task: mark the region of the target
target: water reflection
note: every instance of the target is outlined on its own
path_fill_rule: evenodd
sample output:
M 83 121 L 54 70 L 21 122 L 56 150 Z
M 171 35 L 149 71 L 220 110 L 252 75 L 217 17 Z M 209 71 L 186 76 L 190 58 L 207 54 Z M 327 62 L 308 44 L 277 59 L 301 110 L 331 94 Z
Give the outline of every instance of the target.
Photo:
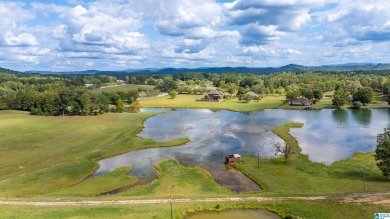
M 352 115 L 360 124 L 365 125 L 370 125 L 372 113 L 371 114 L 371 109 L 355 109 L 351 110 L 351 112 Z
M 259 187 L 241 174 L 228 172 L 224 164 L 224 154 L 237 153 L 257 156 L 258 152 L 262 157 L 274 157 L 273 144 L 283 141 L 271 132 L 272 128 L 287 122 L 298 121 L 305 123 L 303 128 L 291 130 L 291 134 L 297 138 L 303 153 L 308 154 L 311 160 L 328 164 L 351 156 L 358 151 L 366 152 L 375 150 L 376 137 L 385 127 L 389 127 L 390 115 L 388 109 L 357 112 L 350 110 L 341 111 L 337 110 L 302 111 L 294 110 L 267 110 L 244 113 L 225 111 L 213 111 L 202 109 L 180 109 L 173 111 L 168 109 L 166 113 L 156 115 L 146 120 L 143 131 L 139 133 L 140 137 L 149 138 L 163 142 L 179 138 L 186 137 L 192 141 L 183 146 L 167 148 L 158 148 L 136 151 L 99 161 L 100 167 L 96 173 L 98 175 L 115 169 L 121 166 L 130 165 L 133 169 L 131 175 L 141 176 L 140 183 L 149 182 L 157 176 L 153 168 L 160 160 L 171 159 L 176 159 L 185 166 L 201 166 L 209 170 L 216 181 L 236 191 L 248 191 L 259 190 Z M 161 111 L 162 109 L 149 109 L 149 111 Z M 237 185 L 246 185 L 238 188 Z
M 347 124 L 348 120 L 348 114 L 347 110 L 341 109 L 337 109 L 332 111 L 332 117 L 336 123 L 340 124 L 341 125 Z

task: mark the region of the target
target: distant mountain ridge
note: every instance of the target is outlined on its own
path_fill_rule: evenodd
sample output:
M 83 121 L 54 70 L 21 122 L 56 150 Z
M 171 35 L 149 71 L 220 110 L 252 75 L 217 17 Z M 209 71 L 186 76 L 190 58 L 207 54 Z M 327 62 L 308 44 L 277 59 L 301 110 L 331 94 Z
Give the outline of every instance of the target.
M 358 71 L 381 70 L 390 70 L 390 63 L 348 63 L 344 64 L 327 65 L 315 66 L 308 66 L 293 64 L 291 64 L 279 67 L 216 67 L 190 68 L 162 68 L 160 69 L 156 68 L 134 69 L 111 71 L 90 70 L 80 71 L 67 71 L 63 72 L 47 71 L 27 71 L 23 73 L 32 74 L 36 73 L 41 74 L 93 74 L 120 75 L 129 74 L 165 74 L 188 73 L 216 73 L 220 74 L 225 73 L 246 73 L 267 74 L 279 72 L 296 72 L 296 73 L 312 71 L 313 72 L 321 72 L 332 71 L 339 72 L 352 71 L 350 72 Z M 7 69 L 0 68 L 0 72 L 12 72 L 16 73 L 18 72 Z

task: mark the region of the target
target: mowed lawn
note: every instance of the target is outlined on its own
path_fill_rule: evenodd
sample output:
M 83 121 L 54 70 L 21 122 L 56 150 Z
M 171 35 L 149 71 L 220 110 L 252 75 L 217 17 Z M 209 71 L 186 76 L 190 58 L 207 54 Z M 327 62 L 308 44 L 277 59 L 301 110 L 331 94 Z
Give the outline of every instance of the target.
M 172 108 L 197 108 L 220 109 L 225 109 L 235 111 L 250 111 L 262 109 L 266 109 L 279 108 L 283 103 L 285 99 L 285 96 L 266 96 L 259 100 L 252 101 L 248 103 L 240 101 L 236 98 L 228 100 L 224 100 L 219 102 L 195 101 L 198 99 L 200 99 L 204 96 L 200 95 L 179 95 L 174 99 L 172 99 L 168 96 L 163 97 L 151 98 L 144 100 L 140 101 L 142 107 Z
M 288 103 L 287 103 L 285 95 L 267 95 L 262 98 L 263 99 L 251 101 L 247 103 L 243 101 L 240 101 L 236 98 L 225 100 L 219 102 L 215 102 L 195 101 L 202 98 L 202 95 L 179 95 L 174 99 L 172 99 L 168 96 L 151 98 L 141 101 L 141 106 L 151 108 L 155 107 L 158 108 L 202 108 L 223 109 L 235 111 L 240 111 L 244 112 L 265 109 L 303 109 L 303 106 L 292 106 Z M 332 105 L 332 99 L 333 91 L 324 93 L 324 98 L 312 105 L 313 109 L 336 108 L 336 107 Z M 376 93 L 372 103 L 368 104 L 361 108 L 390 108 L 390 106 L 387 102 L 385 96 Z M 343 108 L 348 108 L 352 106 L 347 104 Z
M 180 139 L 165 143 L 159 143 L 149 139 L 144 139 L 134 136 L 142 129 L 144 120 L 155 114 L 151 113 L 142 113 L 132 114 L 128 113 L 118 114 L 110 113 L 97 116 L 86 116 L 82 117 L 76 116 L 52 117 L 32 116 L 25 112 L 13 111 L 0 111 L 0 137 L 1 141 L 0 148 L 0 197 L 9 196 L 15 196 L 22 197 L 50 193 L 79 182 L 92 173 L 97 167 L 97 160 L 134 150 L 151 147 L 158 147 L 179 145 L 187 142 L 189 139 Z

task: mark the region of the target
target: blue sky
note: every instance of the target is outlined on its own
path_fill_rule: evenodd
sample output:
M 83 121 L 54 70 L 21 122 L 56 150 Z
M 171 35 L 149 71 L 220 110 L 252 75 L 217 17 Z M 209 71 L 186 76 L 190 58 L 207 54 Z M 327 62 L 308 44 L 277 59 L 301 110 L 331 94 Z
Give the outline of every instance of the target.
M 46 0 L 9 1 L 0 0 L 0 67 L 18 70 L 40 70 L 63 71 L 92 69 L 111 70 L 147 68 L 182 67 L 192 68 L 203 67 L 241 66 L 256 67 L 281 66 L 292 63 L 304 65 L 317 65 L 362 62 L 389 63 L 390 57 L 390 10 L 388 0 L 238 0 L 75 0 L 50 1 Z

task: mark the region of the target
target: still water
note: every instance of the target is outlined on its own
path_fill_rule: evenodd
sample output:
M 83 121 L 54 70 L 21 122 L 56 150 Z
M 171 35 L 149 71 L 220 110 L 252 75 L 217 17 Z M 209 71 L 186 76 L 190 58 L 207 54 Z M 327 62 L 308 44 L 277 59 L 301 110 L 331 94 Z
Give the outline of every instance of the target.
M 261 210 L 226 210 L 228 211 L 216 212 L 205 212 L 197 213 L 193 215 L 184 218 L 187 219 L 235 219 L 239 218 L 252 219 L 278 219 L 282 218 L 273 213 L 267 211 Z
M 100 167 L 94 175 L 99 175 L 113 170 L 121 166 L 131 166 L 133 171 L 129 174 L 140 177 L 140 184 L 149 182 L 155 178 L 156 174 L 153 168 L 159 161 L 167 159 L 176 159 L 184 166 L 201 166 L 209 171 L 217 182 L 237 192 L 260 190 L 259 186 L 237 171 L 227 171 L 224 162 L 224 154 L 235 153 L 265 157 L 275 157 L 273 145 L 278 142 L 283 143 L 282 139 L 271 132 L 272 128 L 287 122 L 303 122 L 305 127 L 291 130 L 291 134 L 297 138 L 303 154 L 308 154 L 312 161 L 328 164 L 351 156 L 356 152 L 366 152 L 375 150 L 376 144 L 376 135 L 385 128 L 390 126 L 390 109 L 354 110 L 316 110 L 312 111 L 292 110 L 264 110 L 245 113 L 222 110 L 216 111 L 205 109 L 180 109 L 173 111 L 164 108 L 165 112 L 147 119 L 144 124 L 145 128 L 137 136 L 153 139 L 162 142 L 184 137 L 189 138 L 190 142 L 182 146 L 167 148 L 158 148 L 135 151 L 99 161 Z M 142 109 L 146 111 L 154 111 L 163 109 Z

